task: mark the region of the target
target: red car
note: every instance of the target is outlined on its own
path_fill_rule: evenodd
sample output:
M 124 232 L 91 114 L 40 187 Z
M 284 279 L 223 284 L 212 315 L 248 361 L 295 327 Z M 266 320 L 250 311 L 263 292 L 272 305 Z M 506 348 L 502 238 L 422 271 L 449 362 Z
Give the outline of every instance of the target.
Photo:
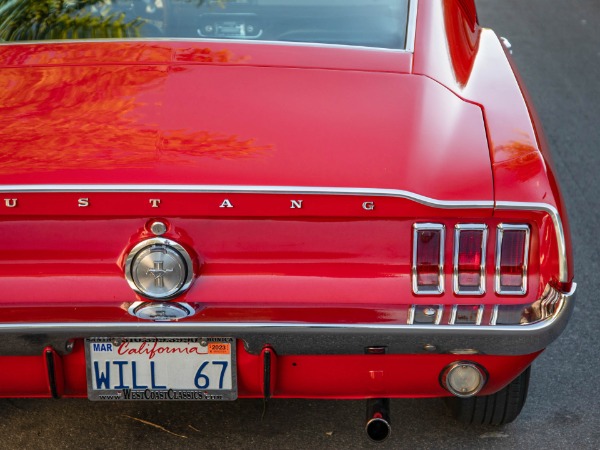
M 478 24 L 474 0 L 175 0 L 58 2 L 44 1 L 2 2 L 0 12 L 0 206 L 0 395 L 4 397 L 86 397 L 92 400 L 232 400 L 238 398 L 368 399 L 368 436 L 381 441 L 390 433 L 389 398 L 445 397 L 459 420 L 479 424 L 502 424 L 515 420 L 525 402 L 531 363 L 564 329 L 574 305 L 573 263 L 567 218 L 539 121 L 502 40 Z

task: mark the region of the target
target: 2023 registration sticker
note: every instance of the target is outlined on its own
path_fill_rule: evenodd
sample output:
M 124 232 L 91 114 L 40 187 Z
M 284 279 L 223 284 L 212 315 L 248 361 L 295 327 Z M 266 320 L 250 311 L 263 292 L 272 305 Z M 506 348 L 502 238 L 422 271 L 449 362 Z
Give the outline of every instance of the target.
M 87 366 L 88 394 L 89 400 L 235 400 L 237 396 L 235 345 L 235 338 L 224 338 L 162 337 L 158 338 L 140 337 L 114 338 L 105 337 L 85 339 Z

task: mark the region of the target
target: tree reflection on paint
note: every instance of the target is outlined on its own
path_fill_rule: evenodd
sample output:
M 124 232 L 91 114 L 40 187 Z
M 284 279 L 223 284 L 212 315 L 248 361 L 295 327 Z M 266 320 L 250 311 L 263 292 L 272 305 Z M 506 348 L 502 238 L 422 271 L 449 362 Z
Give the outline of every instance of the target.
M 155 37 L 163 34 L 167 11 L 165 5 L 166 0 L 33 0 L 0 0 L 0 40 L 10 41 L 66 39 L 115 38 L 140 37 Z M 204 0 L 177 0 L 200 8 L 204 4 Z M 227 0 L 219 0 L 215 3 L 222 6 Z
M 164 87 L 169 71 L 166 65 L 129 66 L 80 67 L 76 66 L 50 67 L 31 67 L 26 70 L 9 68 L 3 69 L 0 79 L 0 141 L 2 145 L 0 153 L 0 173 L 8 174 L 67 169 L 114 168 L 122 167 L 139 168 L 154 167 L 157 163 L 194 161 L 199 157 L 222 158 L 246 158 L 270 148 L 255 144 L 254 140 L 210 130 L 162 129 L 160 125 L 165 96 Z
M 514 172 L 517 180 L 523 182 L 535 177 L 539 173 L 541 156 L 537 148 L 529 143 L 521 141 L 512 141 L 503 145 L 497 146 L 494 153 L 496 158 L 494 162 L 494 166 L 500 166 L 505 169 Z

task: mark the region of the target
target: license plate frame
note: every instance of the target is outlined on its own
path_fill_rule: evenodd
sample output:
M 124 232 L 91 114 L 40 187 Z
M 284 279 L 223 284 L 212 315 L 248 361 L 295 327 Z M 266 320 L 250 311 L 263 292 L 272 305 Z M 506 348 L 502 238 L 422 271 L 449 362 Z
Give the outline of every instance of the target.
M 88 394 L 88 399 L 94 401 L 128 401 L 135 400 L 154 401 L 159 400 L 174 401 L 181 400 L 204 401 L 236 401 L 238 391 L 237 376 L 236 338 L 226 337 L 91 337 L 84 340 Z

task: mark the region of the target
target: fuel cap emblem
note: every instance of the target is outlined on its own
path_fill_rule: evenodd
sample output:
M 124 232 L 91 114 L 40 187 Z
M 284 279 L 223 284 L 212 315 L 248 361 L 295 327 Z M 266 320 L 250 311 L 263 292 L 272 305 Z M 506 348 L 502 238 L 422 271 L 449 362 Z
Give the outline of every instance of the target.
M 153 299 L 167 299 L 179 295 L 190 287 L 193 277 L 193 265 L 189 253 L 179 244 L 168 239 L 154 238 L 140 242 L 130 251 L 125 264 L 125 276 L 131 288 L 145 297 Z

